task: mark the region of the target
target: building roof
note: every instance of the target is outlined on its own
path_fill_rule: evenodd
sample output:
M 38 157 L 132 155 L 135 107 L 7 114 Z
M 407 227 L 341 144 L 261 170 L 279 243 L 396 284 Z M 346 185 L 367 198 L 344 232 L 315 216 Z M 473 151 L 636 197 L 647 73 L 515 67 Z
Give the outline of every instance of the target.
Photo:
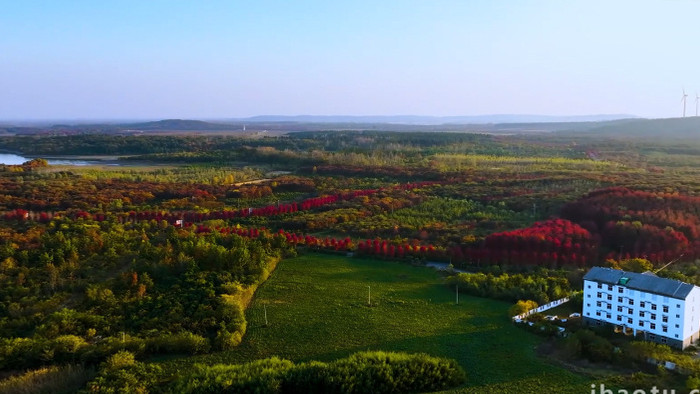
M 582 279 L 613 285 L 621 285 L 631 289 L 657 294 L 674 298 L 684 300 L 695 286 L 681 281 L 659 277 L 649 271 L 642 274 L 602 267 L 593 267 Z

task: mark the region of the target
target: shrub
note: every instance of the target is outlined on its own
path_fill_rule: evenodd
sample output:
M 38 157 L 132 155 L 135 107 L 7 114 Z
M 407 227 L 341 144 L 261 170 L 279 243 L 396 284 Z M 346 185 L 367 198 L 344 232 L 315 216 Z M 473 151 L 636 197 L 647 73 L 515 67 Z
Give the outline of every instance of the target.
M 0 392 L 7 394 L 51 393 L 72 393 L 82 388 L 94 373 L 92 370 L 86 369 L 81 366 L 69 365 L 59 367 L 55 366 L 42 368 L 32 371 L 0 381 Z
M 146 394 L 161 383 L 159 380 L 162 373 L 161 366 L 136 362 L 118 367 L 115 362 L 111 365 L 106 361 L 97 377 L 86 385 L 89 392 L 93 393 L 116 394 L 128 394 L 135 393 Z
M 238 393 L 242 392 L 259 393 L 279 393 L 284 373 L 293 366 L 292 362 L 274 357 L 239 365 L 222 365 L 206 366 L 198 365 L 193 372 L 176 380 L 172 386 L 172 392 L 183 393 Z
M 432 357 L 425 354 L 410 354 L 387 352 L 362 352 L 334 362 L 330 364 L 330 373 L 335 381 L 341 382 L 339 392 L 348 393 L 378 392 L 387 393 L 420 392 L 441 390 L 461 384 L 465 379 L 464 371 L 454 361 L 441 358 Z
M 276 358 L 262 360 L 240 365 L 228 365 L 198 366 L 196 370 L 189 374 L 181 377 L 173 383 L 171 391 L 181 393 L 221 393 L 244 392 L 267 393 L 393 393 L 436 391 L 456 386 L 464 382 L 465 376 L 464 371 L 452 360 L 433 357 L 423 354 L 410 354 L 387 352 L 362 352 L 330 363 L 312 362 L 295 365 L 289 361 Z
M 530 310 L 538 307 L 538 305 L 535 301 L 529 300 L 519 300 L 516 304 L 510 307 L 508 312 L 509 316 L 516 316 L 524 313 Z
M 288 370 L 286 377 L 282 384 L 280 392 L 285 393 L 298 393 L 319 394 L 340 392 L 337 387 L 337 382 L 334 382 L 330 366 L 326 363 L 312 361 L 294 367 Z
M 126 351 L 121 351 L 114 354 L 107 359 L 105 363 L 105 368 L 112 370 L 120 369 L 126 367 L 134 365 L 136 362 L 134 354 L 130 352 Z
M 217 333 L 217 335 L 214 341 L 216 348 L 220 350 L 231 350 L 237 346 L 241 343 L 243 337 L 241 333 L 237 331 L 232 333 L 225 328 L 221 328 Z
M 153 353 L 189 354 L 199 354 L 208 352 L 210 348 L 209 341 L 203 337 L 186 331 L 181 333 L 171 334 L 167 334 L 152 338 L 149 338 L 146 345 L 148 352 Z

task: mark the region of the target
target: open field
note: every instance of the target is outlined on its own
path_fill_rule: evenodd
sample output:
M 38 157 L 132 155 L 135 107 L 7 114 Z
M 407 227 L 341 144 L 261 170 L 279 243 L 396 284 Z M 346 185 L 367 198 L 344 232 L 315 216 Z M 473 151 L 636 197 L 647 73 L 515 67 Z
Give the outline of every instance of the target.
M 275 355 L 295 361 L 316 360 L 330 361 L 363 350 L 387 350 L 424 353 L 456 359 L 468 373 L 468 383 L 460 392 L 526 393 L 533 392 L 582 393 L 590 388 L 590 380 L 546 363 L 535 355 L 535 347 L 541 339 L 512 325 L 507 316 L 508 303 L 473 297 L 460 296 L 460 304 L 455 305 L 454 293 L 444 286 L 438 273 L 432 269 L 376 260 L 364 260 L 325 255 L 307 255 L 280 262 L 276 271 L 260 289 L 247 313 L 249 328 L 242 344 L 236 350 L 189 358 L 169 360 L 164 365 L 184 370 L 194 363 L 237 363 Z M 371 289 L 372 308 L 367 306 L 368 285 Z M 264 326 L 266 309 L 269 325 Z

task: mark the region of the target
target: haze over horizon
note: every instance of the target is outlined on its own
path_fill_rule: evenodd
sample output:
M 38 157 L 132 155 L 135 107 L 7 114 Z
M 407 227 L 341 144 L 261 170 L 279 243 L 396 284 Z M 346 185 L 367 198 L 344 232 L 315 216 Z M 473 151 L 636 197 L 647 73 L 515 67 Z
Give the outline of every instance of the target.
M 0 20 L 0 120 L 81 119 L 225 119 L 262 115 L 435 116 L 471 116 L 489 114 L 525 114 L 555 116 L 626 114 L 649 118 L 680 117 L 682 88 L 688 93 L 687 115 L 695 115 L 695 93 L 700 91 L 700 74 L 697 69 L 695 18 L 700 14 L 700 1 L 525 1 L 516 3 L 440 1 L 333 2 L 307 1 L 290 3 L 281 1 L 180 3 L 162 1 L 132 2 L 6 2 Z

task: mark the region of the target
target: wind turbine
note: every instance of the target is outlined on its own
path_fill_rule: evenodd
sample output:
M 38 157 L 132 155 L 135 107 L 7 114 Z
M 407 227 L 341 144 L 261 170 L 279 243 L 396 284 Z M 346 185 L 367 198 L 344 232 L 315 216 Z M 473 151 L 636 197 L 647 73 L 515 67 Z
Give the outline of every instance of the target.
M 686 100 L 688 96 L 685 92 L 684 87 L 683 90 L 683 95 L 681 100 L 683 103 L 683 117 L 687 116 L 686 115 Z

